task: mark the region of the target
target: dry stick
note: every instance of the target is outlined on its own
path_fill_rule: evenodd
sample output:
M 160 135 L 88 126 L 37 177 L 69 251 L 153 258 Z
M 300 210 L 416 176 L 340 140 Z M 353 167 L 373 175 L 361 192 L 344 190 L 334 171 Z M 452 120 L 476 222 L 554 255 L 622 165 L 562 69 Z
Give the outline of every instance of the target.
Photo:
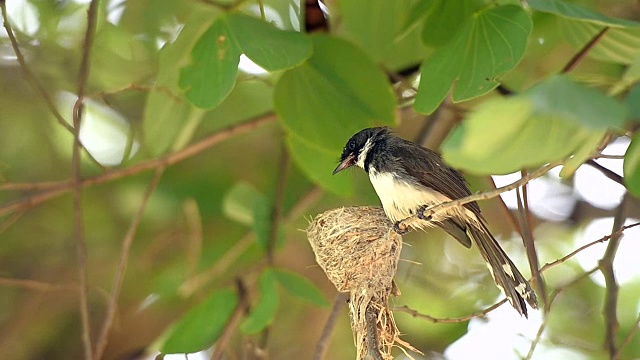
M 605 279 L 605 298 L 603 308 L 603 314 L 606 326 L 604 345 L 608 351 L 611 359 L 615 359 L 617 352 L 617 335 L 619 328 L 619 323 L 617 317 L 617 306 L 619 286 L 616 280 L 613 265 L 615 257 L 622 235 L 618 235 L 611 238 L 604 255 L 599 262 L 599 267 Z M 625 210 L 629 197 L 627 192 L 623 197 L 621 204 L 618 207 L 614 220 L 612 232 L 619 231 L 623 226 L 626 217 Z
M 575 69 L 576 66 L 585 58 L 588 53 L 597 43 L 608 31 L 610 27 L 604 27 L 601 31 L 594 36 L 589 42 L 584 45 L 582 49 L 571 58 L 561 71 L 561 73 L 566 73 L 570 72 Z
M 521 197 L 520 192 L 516 190 L 518 201 L 518 207 L 520 211 L 522 219 L 522 227 L 524 235 L 523 239 L 526 251 L 532 278 L 534 279 L 543 301 L 546 302 L 547 298 L 546 285 L 539 271 L 539 260 L 535 244 L 533 232 L 531 227 L 533 222 L 529 208 L 528 197 L 528 185 L 526 184 L 519 189 L 523 192 Z M 526 170 L 521 170 L 522 177 L 526 176 Z
M 600 171 L 601 173 L 611 180 L 623 186 L 625 186 L 623 177 L 619 175 L 611 170 L 603 166 L 592 159 L 589 160 L 584 163 L 588 165 L 589 165 Z
M 125 168 L 108 171 L 93 177 L 81 179 L 80 186 L 85 187 L 112 181 L 146 171 L 158 168 L 162 166 L 169 166 L 196 155 L 218 143 L 230 137 L 253 129 L 261 125 L 276 119 L 276 115 L 271 113 L 241 123 L 230 126 L 219 131 L 198 142 L 186 147 L 181 150 L 165 156 L 144 162 Z M 37 205 L 41 203 L 61 195 L 71 190 L 74 185 L 73 181 L 63 181 L 57 186 L 42 192 L 31 195 L 15 202 L 9 203 L 0 207 L 0 216 Z
M 338 293 L 335 300 L 332 308 L 328 318 L 323 329 L 322 334 L 319 340 L 316 345 L 315 351 L 313 356 L 313 360 L 322 360 L 326 353 L 330 339 L 336 324 L 338 316 L 343 307 L 345 306 L 348 299 L 348 293 Z
M 114 280 L 114 284 L 109 301 L 107 313 L 96 345 L 95 356 L 97 360 L 101 359 L 108 342 L 108 336 L 118 309 L 118 301 L 127 268 L 130 251 L 136 233 L 149 200 L 154 191 L 155 191 L 164 171 L 163 166 L 157 169 L 154 177 L 149 184 L 143 198 L 138 210 L 128 230 L 122 243 L 121 250 L 116 272 L 116 276 Z
M 96 24 L 96 19 L 99 0 L 92 0 L 87 11 L 87 26 L 78 78 L 78 97 L 73 109 L 73 132 L 74 138 L 72 156 L 73 199 L 75 219 L 75 231 L 79 280 L 79 294 L 82 329 L 82 339 L 85 359 L 93 360 L 93 353 L 91 336 L 90 319 L 88 304 L 87 254 L 83 223 L 82 194 L 83 189 L 80 168 L 80 158 L 81 154 L 80 133 L 83 108 L 83 103 L 86 85 L 89 75 L 90 56 Z
M 625 338 L 621 343 L 617 349 L 617 351 L 614 357 L 616 359 L 620 358 L 620 354 L 623 348 L 630 344 L 633 337 L 640 327 L 640 313 L 637 318 L 627 334 Z
M 425 209 L 424 214 L 425 218 L 430 218 L 435 214 L 454 207 L 459 207 L 470 202 L 490 199 L 498 196 L 502 193 L 515 189 L 543 175 L 553 168 L 563 163 L 563 161 L 558 161 L 541 167 L 535 171 L 513 183 L 496 189 L 492 191 L 489 191 L 472 195 L 462 198 L 438 204 Z M 407 230 L 412 222 L 423 221 L 416 214 L 400 221 L 399 226 L 400 230 Z
M 416 310 L 412 309 L 406 305 L 393 307 L 392 310 L 406 313 L 410 315 L 415 318 L 419 318 L 427 320 L 433 323 L 458 323 L 468 321 L 474 318 L 486 316 L 490 312 L 496 309 L 507 302 L 506 298 L 483 310 L 466 315 L 462 317 L 452 318 L 440 318 L 434 317 L 430 315 L 420 313 Z
M 238 326 L 249 309 L 249 301 L 246 287 L 241 278 L 236 280 L 236 286 L 239 300 L 235 309 L 217 341 L 210 359 L 213 360 L 221 360 L 229 344 L 231 337 Z
M 67 284 L 55 284 L 38 281 L 34 280 L 24 279 L 17 279 L 2 277 L 0 277 L 0 286 L 11 286 L 25 289 L 34 291 L 49 292 L 73 289 L 77 288 L 77 285 Z

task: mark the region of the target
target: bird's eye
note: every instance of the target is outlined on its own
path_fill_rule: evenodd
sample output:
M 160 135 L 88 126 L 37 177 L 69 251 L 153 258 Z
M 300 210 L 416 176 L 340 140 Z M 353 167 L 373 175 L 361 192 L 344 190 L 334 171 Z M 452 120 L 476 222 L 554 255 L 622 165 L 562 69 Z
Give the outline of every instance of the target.
M 354 141 L 350 141 L 348 144 L 348 149 L 351 151 L 355 150 L 356 146 L 355 142 Z

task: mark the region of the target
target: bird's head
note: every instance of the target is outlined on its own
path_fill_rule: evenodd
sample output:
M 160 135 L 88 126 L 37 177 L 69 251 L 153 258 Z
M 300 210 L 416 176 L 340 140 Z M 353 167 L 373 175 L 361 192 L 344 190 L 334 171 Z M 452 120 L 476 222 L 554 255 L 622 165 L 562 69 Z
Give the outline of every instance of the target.
M 354 165 L 364 168 L 365 160 L 369 151 L 375 142 L 390 132 L 388 128 L 384 127 L 377 127 L 373 128 L 367 128 L 360 131 L 351 137 L 346 144 L 340 157 L 339 164 L 333 172 L 334 175 L 341 171 Z

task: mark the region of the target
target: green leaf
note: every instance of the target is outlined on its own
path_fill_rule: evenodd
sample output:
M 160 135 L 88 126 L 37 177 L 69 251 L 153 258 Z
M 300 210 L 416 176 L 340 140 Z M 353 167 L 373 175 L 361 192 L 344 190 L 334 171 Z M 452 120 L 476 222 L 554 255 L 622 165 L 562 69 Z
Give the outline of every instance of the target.
M 274 97 L 275 107 L 286 129 L 308 142 L 325 149 L 335 151 L 337 156 L 347 139 L 356 132 L 375 123 L 392 124 L 394 120 L 395 98 L 384 74 L 363 52 L 344 40 L 325 35 L 312 35 L 314 54 L 304 64 L 286 72 L 277 83 Z
M 640 83 L 637 83 L 629 92 L 625 98 L 625 103 L 629 110 L 630 119 L 636 121 L 640 121 Z
M 279 299 L 276 284 L 276 278 L 273 269 L 266 269 L 261 275 L 259 281 L 260 299 L 256 306 L 252 310 L 248 317 L 241 323 L 240 328 L 241 331 L 246 334 L 254 334 L 263 330 L 266 326 L 270 325 L 274 318 L 277 310 Z
M 563 175 L 568 175 L 587 158 L 596 147 L 606 131 L 622 125 L 625 117 L 625 108 L 616 101 L 595 90 L 575 83 L 565 76 L 554 76 L 518 96 L 491 99 L 479 105 L 445 141 L 443 148 L 443 155 L 446 161 L 455 167 L 479 174 L 505 174 L 525 168 L 563 159 L 574 153 L 575 157 L 563 171 Z
M 554 14 L 560 16 L 594 23 L 600 25 L 614 27 L 635 27 L 640 26 L 640 23 L 629 20 L 613 18 L 598 13 L 576 4 L 561 0 L 528 0 L 527 3 L 532 9 L 543 12 Z
M 288 134 L 287 139 L 287 144 L 289 152 L 297 165 L 307 177 L 327 191 L 343 196 L 347 196 L 351 194 L 353 190 L 353 184 L 349 176 L 333 176 L 331 171 L 337 167 L 340 150 L 327 150 L 309 143 L 293 134 Z
M 269 198 L 260 192 L 247 182 L 238 182 L 225 195 L 223 201 L 223 211 L 226 216 L 244 225 L 251 226 L 256 236 L 257 242 L 262 248 L 266 250 L 271 226 L 272 204 Z
M 565 162 L 559 175 L 563 178 L 567 178 L 573 175 L 578 168 L 593 155 L 600 145 L 604 136 L 606 135 L 607 130 L 594 130 L 587 136 L 583 142 L 574 153 L 572 157 Z
M 489 92 L 499 84 L 497 78 L 514 68 L 522 58 L 532 26 L 531 20 L 526 12 L 519 6 L 507 5 L 492 8 L 478 12 L 461 26 L 459 31 L 448 44 L 440 48 L 428 59 L 423 63 L 419 88 L 414 107 L 418 112 L 429 113 L 434 111 L 447 94 L 453 82 L 457 79 L 457 84 L 453 94 L 453 100 L 457 102 L 471 99 Z
M 242 52 L 238 44 L 233 37 L 224 16 L 220 16 L 202 36 L 195 45 L 191 53 L 191 63 L 182 69 L 180 76 L 179 85 L 185 93 L 188 100 L 197 107 L 204 108 L 212 108 L 218 105 L 229 95 L 235 84 L 238 68 L 239 58 Z
M 599 60 L 624 64 L 632 64 L 640 54 L 640 27 L 632 28 L 611 28 L 607 32 L 587 53 L 588 57 Z M 573 45 L 576 49 L 580 49 L 591 40 L 595 35 L 601 31 L 603 27 L 597 24 L 577 20 L 567 19 L 560 19 L 559 24 L 560 32 L 566 37 L 568 42 Z
M 200 351 L 209 347 L 217 340 L 237 306 L 238 300 L 236 293 L 232 290 L 226 289 L 217 291 L 213 293 L 201 303 L 190 310 L 174 325 L 163 335 L 166 339 L 160 347 L 160 351 L 165 354 L 186 353 L 192 353 Z
M 527 91 L 526 96 L 534 103 L 535 111 L 541 113 L 552 113 L 570 118 L 588 129 L 600 129 L 621 128 L 624 124 L 626 118 L 627 110 L 620 102 L 592 88 L 574 82 L 565 75 L 557 75 L 549 78 Z
M 271 71 L 286 69 L 300 64 L 311 55 L 312 51 L 311 43 L 308 37 L 298 32 L 290 31 L 283 31 L 264 21 L 239 13 L 229 13 L 226 17 L 229 27 L 240 49 L 246 56 L 265 69 Z
M 640 196 L 640 131 L 633 136 L 630 144 L 625 154 L 623 167 L 624 181 L 627 188 L 630 192 L 636 196 Z
M 422 35 L 422 40 L 426 46 L 439 47 L 448 43 L 460 29 L 460 25 L 470 19 L 473 13 L 478 10 L 484 5 L 482 2 L 474 0 L 459 0 L 455 1 L 445 0 L 438 0 L 434 7 L 427 16 L 423 26 Z
M 189 62 L 189 51 L 202 33 L 210 26 L 212 17 L 216 14 L 209 12 L 199 12 L 188 20 L 175 41 L 167 44 L 159 51 L 159 68 L 156 81 L 147 97 L 144 110 L 143 128 L 145 144 L 153 156 L 166 152 L 175 141 L 176 137 L 180 134 L 188 119 L 192 117 L 197 110 L 180 96 L 178 84 L 180 68 Z
M 319 306 L 325 307 L 329 306 L 329 302 L 326 299 L 321 291 L 310 281 L 301 275 L 282 269 L 274 269 L 274 273 L 279 283 L 289 292 L 293 295 L 299 297 Z
M 420 39 L 420 27 L 415 25 L 406 28 L 406 18 L 415 14 L 414 10 L 418 12 L 427 10 L 416 8 L 422 4 L 428 6 L 433 2 L 429 0 L 416 2 L 414 7 L 411 1 L 368 0 L 366 5 L 367 16 L 363 16 L 363 2 L 359 0 L 342 0 L 337 3 L 340 9 L 341 20 L 336 28 L 337 34 L 341 37 L 352 40 L 362 49 L 378 64 L 382 64 L 385 69 L 396 70 L 420 63 L 424 58 L 427 52 Z M 402 32 L 401 36 L 396 35 Z

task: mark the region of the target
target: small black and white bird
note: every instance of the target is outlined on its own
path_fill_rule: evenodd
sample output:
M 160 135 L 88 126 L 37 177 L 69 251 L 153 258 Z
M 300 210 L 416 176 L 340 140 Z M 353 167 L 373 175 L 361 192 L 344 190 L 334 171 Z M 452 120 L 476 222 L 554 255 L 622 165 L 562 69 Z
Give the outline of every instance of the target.
M 366 171 L 388 217 L 396 223 L 410 216 L 417 215 L 422 218 L 424 209 L 429 206 L 465 197 L 471 194 L 464 177 L 457 171 L 447 166 L 437 153 L 402 138 L 393 133 L 387 127 L 377 127 L 362 130 L 351 137 L 345 146 L 338 165 L 333 174 L 355 165 Z M 526 302 L 534 309 L 538 308 L 536 296 L 529 283 L 521 274 L 490 232 L 476 202 L 471 202 L 459 207 L 454 207 L 438 213 L 423 221 L 413 222 L 412 226 L 422 229 L 432 226 L 439 226 L 468 248 L 475 243 L 488 267 L 496 284 L 502 291 L 516 310 L 522 315 L 527 316 Z

